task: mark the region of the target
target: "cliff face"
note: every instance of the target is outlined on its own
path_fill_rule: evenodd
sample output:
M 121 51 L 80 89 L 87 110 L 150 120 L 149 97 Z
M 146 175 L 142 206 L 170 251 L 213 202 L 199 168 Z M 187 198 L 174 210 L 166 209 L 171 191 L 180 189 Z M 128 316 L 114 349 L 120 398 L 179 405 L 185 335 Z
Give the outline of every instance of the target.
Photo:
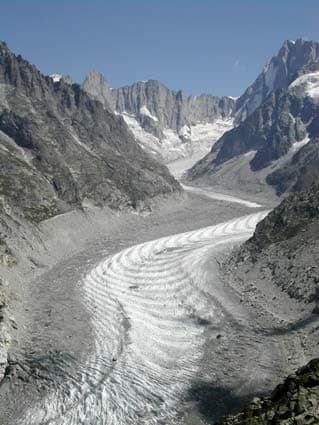
M 5 45 L 0 44 L 0 157 L 1 169 L 0 176 L 1 200 L 5 206 L 19 208 L 26 218 L 38 221 L 47 218 L 67 209 L 89 205 L 108 206 L 112 208 L 135 207 L 158 195 L 180 190 L 179 184 L 170 175 L 167 169 L 148 156 L 135 141 L 122 118 L 115 115 L 96 101 L 91 99 L 78 85 L 71 85 L 62 80 L 55 82 L 49 77 L 45 77 L 33 66 L 19 56 L 15 56 Z
M 99 100 L 106 107 L 123 116 L 139 143 L 148 151 L 154 153 L 154 151 L 166 162 L 180 157 L 187 156 L 202 149 L 207 152 L 211 143 L 222 135 L 224 131 L 232 127 L 232 114 L 235 104 L 235 100 L 229 97 L 218 97 L 209 95 L 193 96 L 187 96 L 181 91 L 176 92 L 169 89 L 159 81 L 153 80 L 138 82 L 130 86 L 112 89 L 106 79 L 98 72 L 93 69 L 87 76 L 81 87 L 94 98 Z
M 133 114 L 142 120 L 143 116 L 147 116 L 143 107 L 146 107 L 150 114 L 157 119 L 162 128 L 170 128 L 177 131 L 181 129 L 184 125 L 190 125 L 199 122 L 212 122 L 221 117 L 226 117 L 230 116 L 234 103 L 233 99 L 226 97 L 220 98 L 207 95 L 202 95 L 197 97 L 187 96 L 181 91 L 175 92 L 168 89 L 158 81 L 150 80 L 151 81 L 136 83 L 129 87 L 125 87 L 118 89 L 114 92 L 115 99 L 115 109 L 119 112 L 127 112 Z
M 84 90 L 110 107 L 119 113 L 127 113 L 135 116 L 142 125 L 147 127 L 147 117 L 161 129 L 168 128 L 178 131 L 184 126 L 190 125 L 199 122 L 213 122 L 218 118 L 225 118 L 230 116 L 234 107 L 235 103 L 234 99 L 227 97 L 218 97 L 210 95 L 192 96 L 187 96 L 181 91 L 176 92 L 167 88 L 167 87 L 157 80 L 151 80 L 135 83 L 131 86 L 127 86 L 115 89 L 111 89 L 106 79 L 98 71 L 93 70 L 87 76 L 82 86 Z

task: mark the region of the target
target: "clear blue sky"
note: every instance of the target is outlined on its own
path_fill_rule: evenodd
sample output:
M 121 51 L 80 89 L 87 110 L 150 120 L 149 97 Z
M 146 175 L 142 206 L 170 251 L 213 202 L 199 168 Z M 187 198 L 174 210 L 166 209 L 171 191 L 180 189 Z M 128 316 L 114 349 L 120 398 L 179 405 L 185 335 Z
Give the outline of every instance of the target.
M 5 41 L 14 52 L 21 54 L 46 74 L 57 72 L 70 75 L 76 82 L 81 82 L 88 71 L 94 67 L 102 72 L 114 88 L 140 80 L 158 79 L 172 89 L 182 89 L 189 94 L 211 93 L 218 95 L 239 95 L 255 78 L 265 63 L 279 48 L 285 39 L 307 38 L 319 41 L 319 0 L 103 0 L 2 0 L 0 7 L 0 39 Z

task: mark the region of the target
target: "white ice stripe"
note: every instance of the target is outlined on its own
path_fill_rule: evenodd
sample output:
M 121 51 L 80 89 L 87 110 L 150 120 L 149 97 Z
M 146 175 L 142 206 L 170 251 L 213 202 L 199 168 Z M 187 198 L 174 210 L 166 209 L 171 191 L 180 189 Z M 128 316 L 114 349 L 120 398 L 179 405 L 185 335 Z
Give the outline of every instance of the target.
M 257 222 L 267 213 L 262 212 L 225 223 L 132 246 L 105 260 L 87 275 L 83 282 L 83 296 L 85 305 L 91 316 L 91 324 L 95 333 L 95 344 L 94 351 L 85 364 L 81 363 L 71 376 L 45 399 L 28 410 L 18 424 L 91 425 L 157 424 L 169 421 L 173 418 L 183 393 L 196 373 L 205 340 L 205 328 L 196 319 L 204 318 L 214 324 L 219 324 L 221 306 L 214 301 L 214 283 L 206 275 L 203 265 L 210 255 L 212 249 L 220 244 L 230 243 L 247 238 L 253 231 Z
M 205 189 L 193 186 L 190 186 L 182 184 L 182 186 L 185 191 L 194 192 L 205 196 L 209 198 L 218 200 L 223 201 L 243 204 L 250 208 L 260 208 L 261 206 L 260 204 L 253 202 L 249 201 L 226 194 L 225 194 L 218 192 L 214 192 L 213 190 L 206 188 Z

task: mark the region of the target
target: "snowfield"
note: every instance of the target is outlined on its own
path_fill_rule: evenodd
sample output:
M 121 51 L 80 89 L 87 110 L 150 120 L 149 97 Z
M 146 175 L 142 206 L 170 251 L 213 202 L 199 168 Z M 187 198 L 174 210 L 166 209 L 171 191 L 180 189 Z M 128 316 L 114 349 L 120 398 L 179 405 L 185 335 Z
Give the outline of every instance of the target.
M 302 86 L 304 89 L 307 95 L 314 99 L 314 100 L 319 101 L 319 72 L 316 72 L 307 74 L 301 76 L 293 82 L 290 86 L 291 87 L 297 87 Z

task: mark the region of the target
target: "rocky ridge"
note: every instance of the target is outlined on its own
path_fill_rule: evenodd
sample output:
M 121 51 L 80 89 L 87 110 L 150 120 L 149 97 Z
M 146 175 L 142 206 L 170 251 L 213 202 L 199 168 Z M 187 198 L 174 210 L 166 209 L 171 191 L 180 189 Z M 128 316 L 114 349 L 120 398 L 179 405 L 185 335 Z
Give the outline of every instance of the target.
M 0 129 L 1 149 L 0 153 L 1 171 L 0 184 L 3 204 L 7 209 L 11 207 L 21 210 L 25 218 L 39 221 L 69 209 L 91 205 L 115 208 L 136 208 L 158 195 L 179 191 L 180 187 L 164 166 L 160 165 L 138 146 L 128 129 L 123 119 L 93 100 L 76 84 L 71 85 L 62 79 L 55 83 L 51 77 L 45 77 L 33 66 L 19 56 L 15 56 L 5 45 L 0 44 Z

